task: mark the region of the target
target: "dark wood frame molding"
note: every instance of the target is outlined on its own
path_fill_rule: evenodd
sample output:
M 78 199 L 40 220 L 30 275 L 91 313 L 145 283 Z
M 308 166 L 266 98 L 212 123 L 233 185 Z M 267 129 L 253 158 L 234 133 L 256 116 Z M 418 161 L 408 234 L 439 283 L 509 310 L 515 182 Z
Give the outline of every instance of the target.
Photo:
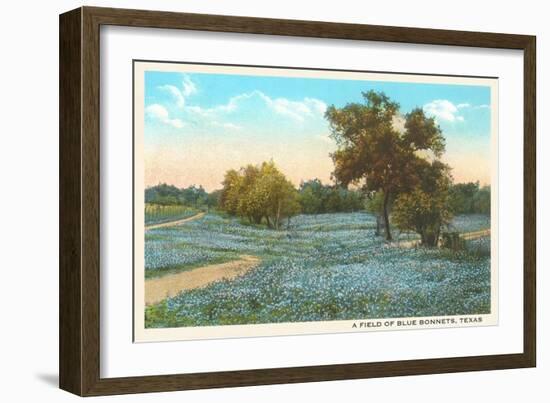
M 82 396 L 162 391 L 335 380 L 532 367 L 536 365 L 536 141 L 536 40 L 535 36 L 320 22 L 102 8 L 82 7 L 60 15 L 60 276 L 60 345 L 60 388 Z M 99 225 L 100 159 L 99 142 L 100 38 L 100 25 L 111 25 L 326 38 L 523 50 L 524 54 L 524 332 L 524 353 L 497 355 L 284 368 L 117 378 L 100 378 L 99 256 L 100 234 Z

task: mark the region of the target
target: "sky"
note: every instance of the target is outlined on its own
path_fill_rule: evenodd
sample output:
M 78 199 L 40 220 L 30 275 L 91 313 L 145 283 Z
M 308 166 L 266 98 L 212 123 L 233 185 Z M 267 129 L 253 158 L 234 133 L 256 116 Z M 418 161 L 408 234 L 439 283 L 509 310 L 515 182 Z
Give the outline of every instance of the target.
M 446 151 L 442 159 L 450 165 L 455 182 L 478 181 L 482 184 L 490 184 L 490 135 L 491 129 L 490 86 L 402 82 L 259 76 L 226 74 L 145 71 L 144 153 L 145 157 L 145 187 L 165 182 L 180 187 L 200 184 L 208 191 L 219 189 L 225 172 L 229 169 L 237 169 L 249 163 L 256 164 L 272 159 L 285 175 L 297 186 L 303 180 L 318 178 L 329 184 L 333 165 L 329 154 L 337 148 L 323 114 L 328 106 L 342 107 L 351 102 L 364 102 L 361 93 L 370 90 L 382 91 L 400 105 L 400 113 L 404 114 L 419 106 L 440 125 L 446 140 Z

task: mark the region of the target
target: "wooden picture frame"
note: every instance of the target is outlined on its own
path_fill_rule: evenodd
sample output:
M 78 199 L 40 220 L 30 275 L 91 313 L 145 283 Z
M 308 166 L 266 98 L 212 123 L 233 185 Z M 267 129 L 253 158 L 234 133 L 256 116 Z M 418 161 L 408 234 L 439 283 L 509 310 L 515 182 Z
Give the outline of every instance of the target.
M 82 396 L 102 395 L 305 382 L 441 373 L 533 367 L 536 362 L 536 297 L 535 278 L 536 256 L 536 43 L 535 36 L 366 25 L 240 17 L 87 7 L 82 7 L 60 15 L 60 276 L 60 351 L 60 388 Z M 524 134 L 524 187 L 523 354 L 511 354 L 332 365 L 115 378 L 100 378 L 100 254 L 100 150 L 99 143 L 100 79 L 100 29 L 102 25 L 213 31 L 223 33 L 243 33 L 439 45 L 522 50 L 524 63 Z

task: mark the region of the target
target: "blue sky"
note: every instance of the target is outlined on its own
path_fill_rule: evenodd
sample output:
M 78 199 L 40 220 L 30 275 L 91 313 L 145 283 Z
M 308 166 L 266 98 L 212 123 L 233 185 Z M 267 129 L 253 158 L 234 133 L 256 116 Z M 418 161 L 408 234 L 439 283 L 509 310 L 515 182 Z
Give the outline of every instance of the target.
M 421 107 L 430 115 L 435 117 L 447 140 L 447 151 L 444 159 L 453 167 L 453 175 L 457 182 L 475 180 L 489 184 L 490 172 L 490 87 L 485 86 L 378 81 L 253 76 L 225 74 L 166 72 L 146 71 L 145 76 L 145 174 L 146 186 L 162 182 L 172 183 L 178 186 L 202 185 L 209 190 L 217 189 L 226 170 L 272 158 L 295 184 L 317 176 L 325 182 L 330 181 L 332 163 L 328 154 L 336 148 L 329 136 L 328 124 L 323 115 L 328 105 L 343 106 L 349 102 L 362 102 L 361 92 L 371 90 L 383 91 L 401 106 L 401 113 L 405 114 L 415 107 Z

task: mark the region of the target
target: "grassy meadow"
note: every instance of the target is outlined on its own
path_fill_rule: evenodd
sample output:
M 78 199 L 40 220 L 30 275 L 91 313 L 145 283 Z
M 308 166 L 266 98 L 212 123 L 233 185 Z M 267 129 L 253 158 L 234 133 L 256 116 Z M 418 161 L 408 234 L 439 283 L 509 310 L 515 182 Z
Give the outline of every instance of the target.
M 262 259 L 260 264 L 242 276 L 230 281 L 221 280 L 202 288 L 184 291 L 176 296 L 146 307 L 145 323 L 150 328 L 364 319 L 490 313 L 490 237 L 468 242 L 468 248 L 456 252 L 441 248 L 400 248 L 375 235 L 376 217 L 366 212 L 297 215 L 277 231 L 222 214 L 212 213 L 183 225 L 150 230 L 145 233 L 145 266 L 146 279 L 237 259 L 243 255 L 252 255 Z M 456 215 L 449 230 L 465 232 L 490 228 L 488 216 L 479 214 Z M 401 239 L 415 238 L 409 234 L 396 234 Z

